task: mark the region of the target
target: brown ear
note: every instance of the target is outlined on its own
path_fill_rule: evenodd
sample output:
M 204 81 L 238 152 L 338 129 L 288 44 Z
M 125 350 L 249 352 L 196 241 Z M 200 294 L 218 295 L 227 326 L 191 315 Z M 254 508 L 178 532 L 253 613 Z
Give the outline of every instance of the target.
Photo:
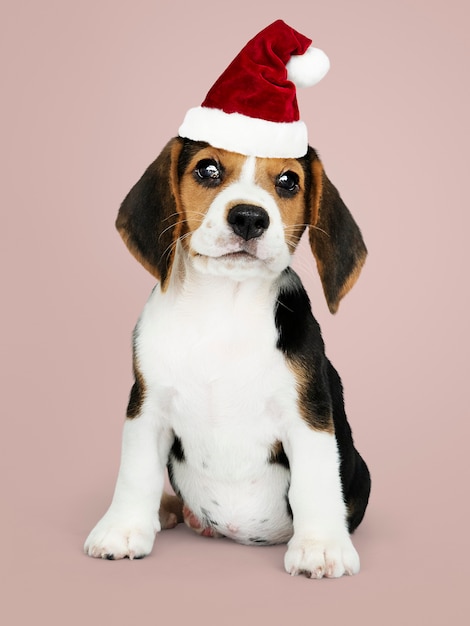
M 116 227 L 130 251 L 141 264 L 161 282 L 162 288 L 164 289 L 170 274 L 175 251 L 175 245 L 181 230 L 181 213 L 179 209 L 178 188 L 178 159 L 183 142 L 178 138 L 174 138 L 168 143 L 155 161 L 150 165 L 141 178 L 128 193 L 120 208 L 116 222 Z
M 335 314 L 341 300 L 352 287 L 358 278 L 366 257 L 367 251 L 359 228 L 341 198 L 337 190 L 326 176 L 323 167 L 314 150 L 310 147 L 309 151 L 312 175 L 311 208 L 309 238 L 312 251 L 315 257 L 324 292 L 330 312 Z

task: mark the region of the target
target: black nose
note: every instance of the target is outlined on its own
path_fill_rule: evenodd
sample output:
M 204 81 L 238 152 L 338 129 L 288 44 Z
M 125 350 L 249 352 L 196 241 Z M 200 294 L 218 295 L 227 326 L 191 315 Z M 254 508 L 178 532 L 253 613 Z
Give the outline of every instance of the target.
M 263 208 L 247 204 L 238 204 L 229 211 L 227 219 L 235 234 L 240 236 L 247 241 L 254 238 L 260 237 L 268 227 L 270 222 L 268 213 Z

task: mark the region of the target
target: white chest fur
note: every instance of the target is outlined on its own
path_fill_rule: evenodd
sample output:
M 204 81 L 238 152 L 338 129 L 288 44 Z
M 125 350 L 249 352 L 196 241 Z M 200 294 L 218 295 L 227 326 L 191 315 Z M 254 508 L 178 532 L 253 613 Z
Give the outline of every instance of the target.
M 282 439 L 286 428 L 297 412 L 295 381 L 280 351 L 276 348 L 277 334 L 274 319 L 276 288 L 257 279 L 237 283 L 223 278 L 203 277 L 198 281 L 190 281 L 191 291 L 174 285 L 164 295 L 155 290 L 145 308 L 138 325 L 136 344 L 138 364 L 147 385 L 148 400 L 154 408 L 157 417 L 182 440 L 185 462 L 173 464 L 174 477 L 188 506 L 198 515 L 211 521 L 219 531 L 242 542 L 285 541 L 292 532 L 286 501 L 289 473 L 285 468 L 269 462 L 272 446 Z

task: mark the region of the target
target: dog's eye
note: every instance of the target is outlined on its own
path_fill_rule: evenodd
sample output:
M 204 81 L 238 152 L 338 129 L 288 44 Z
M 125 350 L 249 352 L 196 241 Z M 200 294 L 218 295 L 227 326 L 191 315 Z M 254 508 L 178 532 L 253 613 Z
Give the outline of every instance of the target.
M 208 186 L 215 186 L 219 184 L 221 179 L 221 169 L 219 165 L 216 160 L 210 159 L 204 159 L 199 162 L 195 168 L 195 172 L 196 180 L 201 183 Z
M 297 194 L 300 188 L 299 185 L 299 176 L 294 172 L 290 171 L 286 171 L 279 175 L 276 181 L 276 191 L 280 197 L 291 197 Z

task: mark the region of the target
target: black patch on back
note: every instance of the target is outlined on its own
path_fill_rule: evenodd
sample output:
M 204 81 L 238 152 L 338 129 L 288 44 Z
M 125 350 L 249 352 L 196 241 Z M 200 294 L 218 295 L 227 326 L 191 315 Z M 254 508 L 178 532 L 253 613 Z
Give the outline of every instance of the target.
M 324 355 L 324 346 L 319 324 L 313 316 L 309 298 L 300 279 L 290 266 L 281 273 L 279 291 L 277 298 L 275 314 L 275 322 L 278 333 L 277 346 L 287 357 L 304 359 L 308 362 L 314 354 Z
M 291 268 L 287 268 L 281 276 L 276 308 L 275 313 L 275 322 L 278 333 L 277 348 L 281 350 L 292 363 L 297 365 L 303 370 L 306 383 L 299 391 L 300 400 L 304 410 L 304 417 L 314 428 L 325 429 L 331 426 L 332 408 L 327 369 L 328 362 L 324 353 L 324 345 L 320 328 L 311 311 L 310 300 L 297 274 Z
M 279 290 L 275 312 L 275 322 L 278 333 L 277 348 L 282 351 L 291 363 L 302 368 L 306 383 L 299 390 L 299 400 L 303 410 L 303 416 L 315 429 L 329 428 L 333 417 L 335 437 L 337 441 L 340 458 L 340 473 L 344 497 L 348 510 L 348 522 L 350 533 L 356 528 L 362 519 L 368 502 L 371 482 L 367 466 L 354 446 L 351 430 L 344 408 L 343 391 L 341 380 L 336 370 L 326 356 L 320 328 L 312 313 L 308 296 L 298 276 L 291 268 L 287 268 L 280 277 Z M 283 457 L 279 447 L 274 447 L 272 462 L 282 462 Z M 289 516 L 293 515 L 286 495 Z
M 366 464 L 353 444 L 352 432 L 345 413 L 343 395 L 343 389 L 340 377 L 332 364 L 328 361 L 328 375 L 333 406 L 333 413 L 335 429 L 335 434 L 341 458 L 340 470 L 344 497 L 347 505 L 349 531 L 353 532 L 363 519 L 370 495 L 371 483 L 370 473 Z

